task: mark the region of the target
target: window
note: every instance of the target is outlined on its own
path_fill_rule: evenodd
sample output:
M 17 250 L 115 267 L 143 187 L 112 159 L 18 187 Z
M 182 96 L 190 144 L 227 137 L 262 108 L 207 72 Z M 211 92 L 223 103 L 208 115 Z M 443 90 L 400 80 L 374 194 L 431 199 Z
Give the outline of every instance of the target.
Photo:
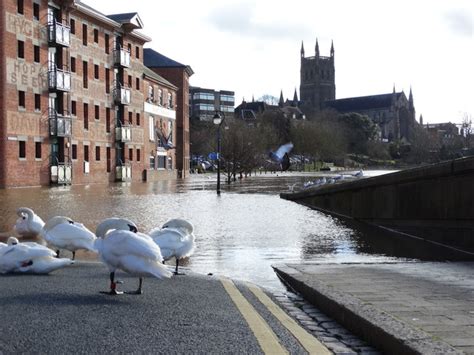
M 129 148 L 129 160 L 132 161 L 133 161 L 133 149 L 131 148 Z
M 99 105 L 95 105 L 95 118 L 96 120 L 100 120 L 100 107 Z
M 83 45 L 86 46 L 87 46 L 87 25 L 85 24 L 82 25 L 82 29 Z
M 148 90 L 148 100 L 152 102 L 154 101 L 154 87 L 151 85 L 149 85 Z
M 111 112 L 110 108 L 107 107 L 106 110 L 106 132 L 109 133 L 110 133 L 110 132 L 111 126 L 110 128 L 111 120 Z
M 41 111 L 41 95 L 39 94 L 34 94 L 35 104 L 35 110 L 37 111 Z
M 158 156 L 158 169 L 165 169 L 166 167 L 166 158 L 168 157 L 164 156 Z
M 106 160 L 107 165 L 106 170 L 107 168 L 107 172 L 111 172 L 111 149 L 110 147 L 106 147 L 106 158 L 107 162 Z
M 26 158 L 26 142 L 24 141 L 19 141 L 19 158 L 24 159 Z
M 110 50 L 109 43 L 109 35 L 107 34 L 104 35 L 105 39 L 105 53 L 108 54 L 109 54 Z
M 84 161 L 88 162 L 89 160 L 89 147 L 88 145 L 84 145 Z
M 141 150 L 139 149 L 137 149 L 136 156 L 136 160 L 139 162 L 141 159 Z
M 71 57 L 71 72 L 76 73 L 76 59 L 75 57 Z
M 158 90 L 159 101 L 159 105 L 161 105 L 162 107 L 163 103 L 163 93 L 161 89 Z
M 24 14 L 24 1 L 22 0 L 17 0 L 17 10 L 18 14 Z
M 130 43 L 128 43 L 128 51 L 130 54 L 131 56 L 132 52 L 132 47 Z
M 94 29 L 93 31 L 94 35 L 94 42 L 97 43 L 99 42 L 99 33 L 98 29 Z
M 40 61 L 40 47 L 36 45 L 34 45 L 34 62 L 39 63 Z
M 140 90 L 140 80 L 137 76 L 136 81 L 136 90 Z
M 100 146 L 96 146 L 95 149 L 95 159 L 96 161 L 100 161 Z
M 172 93 L 169 92 L 168 95 L 168 107 L 171 108 L 173 107 L 173 97 Z
M 33 16 L 34 20 L 39 20 L 39 4 L 37 3 L 33 3 Z
M 77 144 L 72 144 L 72 158 L 73 160 L 77 160 Z
M 95 79 L 99 79 L 99 65 L 95 64 L 94 67 L 94 77 Z
M 77 115 L 77 102 L 74 100 L 72 100 L 71 103 L 71 114 L 75 116 Z
M 88 130 L 89 126 L 88 125 L 88 104 L 86 103 L 85 102 L 83 106 L 84 112 L 83 111 L 84 119 L 84 129 Z
M 136 47 L 136 58 L 139 59 L 140 57 L 140 49 L 137 45 Z
M 155 169 L 155 157 L 152 155 L 149 156 L 150 169 Z
M 24 58 L 24 41 L 17 40 L 17 54 L 18 58 Z
M 140 126 L 140 113 L 136 113 L 136 125 L 139 126 Z
M 132 125 L 133 123 L 133 113 L 131 112 L 128 113 L 129 119 L 129 124 Z
M 70 32 L 71 34 L 75 34 L 76 33 L 75 28 L 75 21 L 74 19 L 70 19 Z
M 83 86 L 84 88 L 88 88 L 88 65 L 87 61 L 83 61 Z
M 25 92 L 23 91 L 18 91 L 18 103 L 19 107 L 24 109 L 26 108 L 25 99 Z
M 105 91 L 107 94 L 110 93 L 110 69 L 106 68 L 105 71 Z
M 41 142 L 35 142 L 35 159 L 41 159 L 41 155 L 42 155 L 41 149 L 42 145 Z
M 132 76 L 130 75 L 128 75 L 128 86 L 131 87 L 132 87 Z

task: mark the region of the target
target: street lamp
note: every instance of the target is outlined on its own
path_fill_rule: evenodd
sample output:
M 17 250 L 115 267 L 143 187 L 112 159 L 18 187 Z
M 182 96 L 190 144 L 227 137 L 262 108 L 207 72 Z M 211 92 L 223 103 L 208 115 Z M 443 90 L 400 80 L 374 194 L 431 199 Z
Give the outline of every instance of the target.
M 217 195 L 220 195 L 220 162 L 221 140 L 221 126 L 225 119 L 225 114 L 221 111 L 217 111 L 216 109 L 216 113 L 213 117 L 213 123 L 218 126 L 217 127 Z

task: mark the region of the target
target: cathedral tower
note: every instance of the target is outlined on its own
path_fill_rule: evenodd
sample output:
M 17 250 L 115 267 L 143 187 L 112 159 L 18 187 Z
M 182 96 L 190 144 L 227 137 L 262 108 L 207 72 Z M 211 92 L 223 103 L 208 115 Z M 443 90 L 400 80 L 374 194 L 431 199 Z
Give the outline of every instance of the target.
M 334 53 L 334 48 L 333 43 L 331 44 L 330 55 L 329 57 L 320 56 L 318 40 L 316 38 L 315 52 L 315 56 L 309 57 L 305 57 L 303 42 L 301 48 L 300 86 L 300 99 L 304 106 L 314 109 L 315 111 L 319 111 L 324 107 L 323 103 L 328 100 L 335 100 L 335 76 Z

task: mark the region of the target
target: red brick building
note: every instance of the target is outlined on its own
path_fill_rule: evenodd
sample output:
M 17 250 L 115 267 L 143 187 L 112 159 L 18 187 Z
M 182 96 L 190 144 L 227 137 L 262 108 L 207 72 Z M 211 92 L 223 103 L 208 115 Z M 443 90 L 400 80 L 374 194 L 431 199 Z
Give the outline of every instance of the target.
M 27 186 L 71 183 L 75 184 L 100 183 L 115 181 L 138 181 L 175 178 L 184 158 L 178 155 L 189 151 L 189 147 L 179 147 L 180 143 L 188 144 L 177 136 L 178 127 L 188 127 L 189 115 L 179 103 L 182 92 L 189 89 L 169 81 L 145 67 L 143 46 L 152 39 L 136 30 L 144 27 L 137 13 L 105 15 L 76 0 L 1 0 L 0 11 L 3 19 L 0 23 L 0 83 L 0 187 Z

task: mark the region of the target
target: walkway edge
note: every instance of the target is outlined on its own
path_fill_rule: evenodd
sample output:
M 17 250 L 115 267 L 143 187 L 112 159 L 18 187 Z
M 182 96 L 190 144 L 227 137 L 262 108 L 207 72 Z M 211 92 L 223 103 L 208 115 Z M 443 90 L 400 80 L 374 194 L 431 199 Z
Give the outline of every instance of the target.
M 428 334 L 405 323 L 395 318 L 389 314 L 363 302 L 355 297 L 333 290 L 329 287 L 306 275 L 290 265 L 282 264 L 271 266 L 283 282 L 303 296 L 306 300 L 337 321 L 343 326 L 385 353 L 390 354 L 460 354 L 457 350 L 445 343 L 434 339 Z

